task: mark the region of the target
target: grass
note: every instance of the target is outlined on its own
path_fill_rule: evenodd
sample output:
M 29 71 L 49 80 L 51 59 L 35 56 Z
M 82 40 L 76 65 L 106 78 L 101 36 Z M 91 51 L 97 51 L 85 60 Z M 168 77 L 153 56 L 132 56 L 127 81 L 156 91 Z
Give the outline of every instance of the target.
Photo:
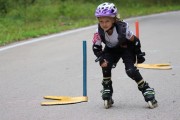
M 6 45 L 10 43 L 30 38 L 38 37 L 49 34 L 60 32 L 67 30 L 74 29 L 81 27 L 88 26 L 94 24 L 97 22 L 95 17 L 94 16 L 94 11 L 97 6 L 100 3 L 96 3 L 77 1 L 76 2 L 70 1 L 65 1 L 63 2 L 39 3 L 24 7 L 21 6 L 8 10 L 11 11 L 4 15 L 5 14 L 0 14 L 0 46 Z M 121 6 L 117 3 L 116 5 L 118 6 L 120 12 L 123 19 L 131 17 L 144 15 L 169 11 L 180 10 L 180 5 L 163 5 L 157 4 L 159 5 L 153 5 L 149 6 L 141 4 L 126 4 L 125 6 Z

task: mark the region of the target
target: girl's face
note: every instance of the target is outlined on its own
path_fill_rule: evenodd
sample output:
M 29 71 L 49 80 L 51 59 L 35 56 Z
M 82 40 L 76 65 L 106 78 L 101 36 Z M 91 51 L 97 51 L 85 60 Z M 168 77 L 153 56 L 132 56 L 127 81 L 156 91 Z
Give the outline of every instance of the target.
M 98 20 L 101 28 L 105 31 L 109 30 L 112 26 L 114 24 L 115 20 L 113 17 L 99 17 Z

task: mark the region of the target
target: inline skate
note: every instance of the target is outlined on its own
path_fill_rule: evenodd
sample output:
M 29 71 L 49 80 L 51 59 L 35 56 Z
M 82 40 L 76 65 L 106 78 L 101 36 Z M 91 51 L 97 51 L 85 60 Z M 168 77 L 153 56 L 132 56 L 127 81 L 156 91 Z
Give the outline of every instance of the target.
M 104 100 L 104 107 L 107 109 L 111 107 L 114 102 L 114 100 L 112 98 L 113 90 L 112 85 L 112 81 L 110 80 L 103 80 L 102 84 L 103 86 L 103 90 L 101 91 L 102 95 L 102 99 Z
M 139 85 L 138 87 L 139 89 L 142 93 L 146 102 L 148 103 L 149 108 L 153 109 L 154 108 L 158 106 L 157 101 L 155 98 L 155 93 L 154 89 L 149 87 L 148 83 L 144 82 L 144 84 L 143 85 Z
M 107 109 L 111 107 L 114 102 L 114 100 L 112 98 L 112 94 L 111 90 L 107 89 L 105 89 L 101 91 L 102 93 L 102 98 L 104 101 L 104 107 Z

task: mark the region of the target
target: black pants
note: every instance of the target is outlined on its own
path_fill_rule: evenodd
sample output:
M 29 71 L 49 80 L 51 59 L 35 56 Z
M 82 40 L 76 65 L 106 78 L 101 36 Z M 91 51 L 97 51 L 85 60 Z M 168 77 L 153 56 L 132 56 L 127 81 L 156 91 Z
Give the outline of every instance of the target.
M 111 77 L 111 73 L 112 67 L 113 64 L 118 62 L 120 59 L 121 57 L 125 66 L 125 70 L 128 76 L 137 82 L 138 82 L 143 79 L 140 73 L 139 74 L 139 70 L 134 66 L 134 55 L 132 51 L 130 49 L 126 48 L 111 48 L 105 47 L 104 52 L 104 60 L 105 58 L 108 62 L 108 66 L 107 67 L 103 67 L 102 69 L 103 75 L 103 77 Z

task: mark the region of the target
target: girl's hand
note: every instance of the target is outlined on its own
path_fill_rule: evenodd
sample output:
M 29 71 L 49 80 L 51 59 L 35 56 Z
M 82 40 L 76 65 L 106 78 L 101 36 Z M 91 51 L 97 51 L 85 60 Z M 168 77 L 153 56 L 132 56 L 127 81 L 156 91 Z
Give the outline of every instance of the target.
M 104 60 L 101 65 L 101 67 L 107 67 L 108 63 L 108 61 L 104 59 Z

